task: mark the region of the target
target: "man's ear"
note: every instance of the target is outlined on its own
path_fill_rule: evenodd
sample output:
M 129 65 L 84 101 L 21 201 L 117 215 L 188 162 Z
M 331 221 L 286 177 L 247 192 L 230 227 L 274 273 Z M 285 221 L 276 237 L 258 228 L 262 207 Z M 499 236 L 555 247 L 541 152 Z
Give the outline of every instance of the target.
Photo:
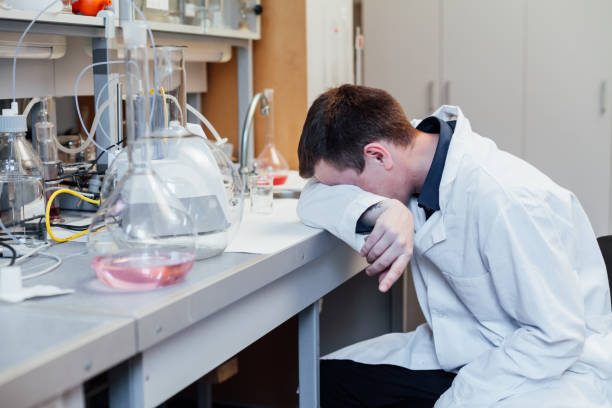
M 383 166 L 384 170 L 391 170 L 393 167 L 393 160 L 389 151 L 380 143 L 376 142 L 372 142 L 364 146 L 363 152 L 365 160 L 377 165 Z

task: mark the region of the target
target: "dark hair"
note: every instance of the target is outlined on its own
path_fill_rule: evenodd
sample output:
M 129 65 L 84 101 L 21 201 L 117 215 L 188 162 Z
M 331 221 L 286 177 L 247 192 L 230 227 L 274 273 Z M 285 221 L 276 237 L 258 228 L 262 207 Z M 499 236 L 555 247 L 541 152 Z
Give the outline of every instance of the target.
M 313 103 L 308 112 L 303 128 L 298 147 L 299 167 L 300 175 L 305 178 L 312 177 L 314 173 L 314 168 L 318 161 L 322 159 L 340 170 L 348 168 L 354 169 L 361 173 L 365 165 L 363 154 L 364 146 L 377 140 L 387 140 L 399 145 L 405 146 L 411 143 L 416 131 L 411 125 L 397 100 L 384 90 L 362 86 L 350 85 L 343 85 L 337 88 L 333 88 L 320 95 Z

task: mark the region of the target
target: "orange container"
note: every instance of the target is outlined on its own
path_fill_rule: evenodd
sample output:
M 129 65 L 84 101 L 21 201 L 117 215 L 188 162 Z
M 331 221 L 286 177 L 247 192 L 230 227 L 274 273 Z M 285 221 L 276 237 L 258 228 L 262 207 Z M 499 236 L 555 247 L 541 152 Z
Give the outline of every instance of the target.
M 102 10 L 106 7 L 112 5 L 112 0 L 76 0 L 72 5 L 72 12 L 75 14 L 80 13 L 84 15 L 91 16 L 96 16 L 98 12 Z

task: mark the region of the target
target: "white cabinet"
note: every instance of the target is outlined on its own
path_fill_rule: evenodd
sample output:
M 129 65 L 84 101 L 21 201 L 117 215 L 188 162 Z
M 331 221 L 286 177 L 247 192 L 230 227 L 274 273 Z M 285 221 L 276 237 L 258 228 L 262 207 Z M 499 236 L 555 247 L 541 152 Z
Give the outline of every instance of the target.
M 575 193 L 585 208 L 598 236 L 612 231 L 611 184 L 611 154 L 612 120 L 608 101 L 612 84 L 612 26 L 607 22 L 612 13 L 612 0 L 591 0 L 580 2 L 569 0 L 397 0 L 391 1 L 363 0 L 365 84 L 386 89 L 399 100 L 410 118 L 428 116 L 430 103 L 459 105 L 470 120 L 475 131 L 496 141 L 499 147 L 529 161 L 557 182 Z
M 391 93 L 401 104 L 409 118 L 426 118 L 439 104 L 439 84 L 440 70 L 439 55 L 440 33 L 440 1 L 406 0 L 363 0 L 362 4 L 364 41 L 364 85 L 385 89 Z
M 591 0 L 579 3 L 569 0 L 540 0 L 528 2 L 526 86 L 525 113 L 525 158 L 557 182 L 575 193 L 586 210 L 597 235 L 603 235 L 609 232 L 611 138 L 612 133 L 610 109 L 607 105 L 608 89 L 612 68 L 609 40 L 612 36 L 612 31 L 607 21 L 612 12 L 611 2 L 606 0 Z
M 442 48 L 441 57 L 442 77 L 441 90 L 442 104 L 459 105 L 470 120 L 474 131 L 494 140 L 501 149 L 520 156 L 523 151 L 523 107 L 524 23 L 524 5 L 526 0 L 442 0 Z

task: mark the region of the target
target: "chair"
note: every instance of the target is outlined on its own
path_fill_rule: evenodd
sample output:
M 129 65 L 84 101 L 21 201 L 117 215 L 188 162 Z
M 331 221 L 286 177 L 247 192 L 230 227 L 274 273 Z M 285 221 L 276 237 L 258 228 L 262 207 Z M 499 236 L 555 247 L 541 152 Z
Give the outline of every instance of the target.
M 612 235 L 600 236 L 602 237 L 597 238 L 598 243 L 603 256 L 607 271 L 609 284 L 612 291 Z

